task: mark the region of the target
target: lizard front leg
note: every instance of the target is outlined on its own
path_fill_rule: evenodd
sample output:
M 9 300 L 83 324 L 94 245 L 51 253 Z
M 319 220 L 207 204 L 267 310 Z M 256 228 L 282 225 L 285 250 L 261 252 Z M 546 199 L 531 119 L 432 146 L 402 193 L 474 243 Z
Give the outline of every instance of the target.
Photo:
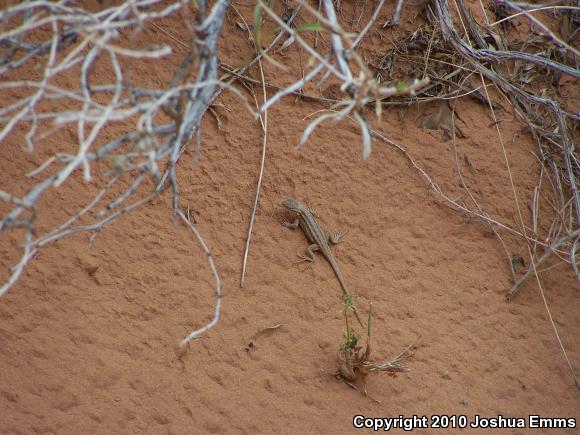
M 291 229 L 295 229 L 299 227 L 299 218 L 296 218 L 295 220 L 291 222 L 287 221 L 286 220 L 282 222 L 282 225 L 286 227 Z

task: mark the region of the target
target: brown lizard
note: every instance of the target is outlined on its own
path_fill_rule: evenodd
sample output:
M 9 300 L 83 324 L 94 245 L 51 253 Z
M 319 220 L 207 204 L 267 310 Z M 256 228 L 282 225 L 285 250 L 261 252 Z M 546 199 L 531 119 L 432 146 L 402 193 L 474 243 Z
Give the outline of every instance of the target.
M 345 295 L 350 293 L 347 287 L 337 262 L 330 249 L 329 242 L 335 244 L 339 243 L 341 237 L 337 234 L 327 233 L 323 231 L 313 212 L 300 202 L 293 198 L 288 198 L 282 204 L 297 217 L 293 222 L 283 222 L 284 226 L 293 229 L 300 227 L 306 236 L 310 244 L 302 257 L 306 261 L 313 262 L 315 259 L 314 251 L 320 251 L 330 264 L 335 273 L 338 280 Z M 363 325 L 355 309 L 355 314 L 361 326 Z

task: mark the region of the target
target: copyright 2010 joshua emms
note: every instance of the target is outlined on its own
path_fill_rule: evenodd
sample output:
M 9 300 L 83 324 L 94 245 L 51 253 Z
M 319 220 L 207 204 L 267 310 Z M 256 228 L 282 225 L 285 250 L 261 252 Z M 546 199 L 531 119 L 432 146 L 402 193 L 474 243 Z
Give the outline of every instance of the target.
M 385 417 L 380 418 L 357 415 L 353 417 L 353 426 L 358 429 L 371 429 L 375 431 L 386 431 L 397 430 L 412 431 L 416 429 L 461 429 L 465 428 L 480 429 L 502 429 L 519 428 L 542 429 L 554 429 L 577 428 L 576 418 L 558 417 L 551 417 L 536 415 L 530 415 L 526 417 L 505 417 L 501 415 L 493 417 L 486 417 L 478 415 L 471 417 L 464 415 L 443 415 L 420 416 L 416 415 L 411 416 Z

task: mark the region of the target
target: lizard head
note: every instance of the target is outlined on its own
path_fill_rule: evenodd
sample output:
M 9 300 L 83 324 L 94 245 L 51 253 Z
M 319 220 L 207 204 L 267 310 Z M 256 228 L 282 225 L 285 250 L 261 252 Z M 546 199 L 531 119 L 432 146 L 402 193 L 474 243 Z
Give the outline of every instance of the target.
M 301 203 L 293 198 L 290 197 L 283 202 L 283 206 L 290 210 L 295 211 L 299 210 L 301 207 Z

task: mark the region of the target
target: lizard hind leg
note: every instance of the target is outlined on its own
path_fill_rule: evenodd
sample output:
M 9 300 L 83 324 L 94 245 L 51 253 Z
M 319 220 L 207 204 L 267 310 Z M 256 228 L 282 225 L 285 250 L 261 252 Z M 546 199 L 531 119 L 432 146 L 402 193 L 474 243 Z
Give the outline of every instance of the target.
M 315 255 L 314 252 L 320 250 L 320 248 L 318 244 L 312 244 L 307 247 L 303 255 L 297 254 L 301 261 L 298 261 L 298 263 L 306 261 L 310 263 L 313 263 L 315 259 Z

